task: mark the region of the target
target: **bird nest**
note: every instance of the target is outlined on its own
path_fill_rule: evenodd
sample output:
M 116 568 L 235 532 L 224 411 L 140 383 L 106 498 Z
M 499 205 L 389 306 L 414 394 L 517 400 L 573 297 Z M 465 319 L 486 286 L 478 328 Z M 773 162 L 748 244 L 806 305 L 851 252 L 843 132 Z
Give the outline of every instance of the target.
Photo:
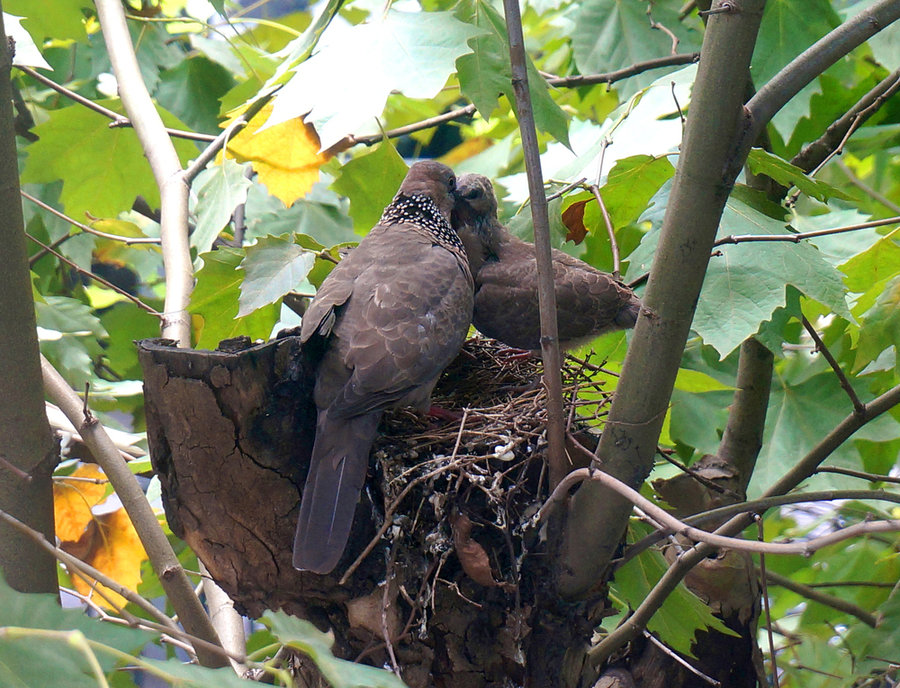
M 403 408 L 385 413 L 380 435 L 373 448 L 376 477 L 384 508 L 382 526 L 342 577 L 346 582 L 357 566 L 386 537 L 405 532 L 400 551 L 392 550 L 391 559 L 408 560 L 426 552 L 442 558 L 455 549 L 464 572 L 478 584 L 508 588 L 519 584 L 518 563 L 525 552 L 528 526 L 548 495 L 546 461 L 547 392 L 541 380 L 542 361 L 490 339 L 476 337 L 467 341 L 459 355 L 443 374 L 431 398 L 440 421 Z M 604 388 L 603 366 L 592 363 L 590 355 L 583 359 L 567 356 L 563 366 L 563 390 L 569 450 L 579 464 L 596 445 L 598 428 L 606 412 L 610 394 Z

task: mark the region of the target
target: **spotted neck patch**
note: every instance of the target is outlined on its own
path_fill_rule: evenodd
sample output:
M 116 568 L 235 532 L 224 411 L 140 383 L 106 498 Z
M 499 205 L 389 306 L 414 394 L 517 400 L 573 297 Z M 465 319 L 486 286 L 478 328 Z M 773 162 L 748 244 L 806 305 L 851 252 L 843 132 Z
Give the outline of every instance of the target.
M 407 195 L 399 193 L 385 209 L 379 223 L 385 225 L 407 223 L 420 227 L 428 232 L 442 245 L 464 251 L 463 245 L 457 234 L 435 203 L 430 197 L 422 194 Z

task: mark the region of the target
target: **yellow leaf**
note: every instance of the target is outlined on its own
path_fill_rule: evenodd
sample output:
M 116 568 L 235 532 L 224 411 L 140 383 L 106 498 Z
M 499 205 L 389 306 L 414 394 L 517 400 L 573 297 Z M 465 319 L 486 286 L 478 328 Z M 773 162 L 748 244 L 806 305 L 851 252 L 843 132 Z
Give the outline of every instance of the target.
M 250 121 L 229 143 L 226 150 L 227 154 L 241 162 L 250 162 L 269 192 L 288 206 L 304 196 L 319 179 L 319 169 L 331 156 L 326 152 L 319 152 L 320 142 L 314 128 L 297 117 L 259 132 L 273 110 L 271 102 L 257 113 Z
M 91 508 L 103 500 L 107 490 L 107 484 L 76 479 L 81 478 L 106 481 L 105 475 L 95 464 L 82 464 L 71 475 L 54 481 L 53 487 L 55 526 L 56 535 L 63 542 L 76 542 L 80 540 L 87 526 L 93 519 Z
M 100 536 L 95 538 L 95 546 L 85 559 L 86 562 L 129 589 L 135 591 L 141 581 L 141 566 L 147 556 L 130 519 L 124 509 L 121 508 L 113 512 L 96 517 Z M 128 603 L 123 597 L 97 582 L 92 585 L 79 576 L 72 576 L 76 590 L 86 596 L 91 596 L 98 604 L 112 610 L 114 605 L 123 607 Z M 112 604 L 102 597 L 108 597 Z

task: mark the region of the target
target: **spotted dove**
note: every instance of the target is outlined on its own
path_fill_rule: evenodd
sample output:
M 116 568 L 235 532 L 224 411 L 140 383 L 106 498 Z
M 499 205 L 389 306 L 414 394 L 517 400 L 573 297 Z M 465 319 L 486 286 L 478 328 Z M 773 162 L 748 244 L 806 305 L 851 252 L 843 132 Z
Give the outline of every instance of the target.
M 304 486 L 293 550 L 294 567 L 326 575 L 336 566 L 346 545 L 368 466 L 369 453 L 384 409 L 409 405 L 425 410 L 437 378 L 462 347 L 473 311 L 473 282 L 462 243 L 449 222 L 456 197 L 454 172 L 445 165 L 430 161 L 415 163 L 377 225 L 327 276 L 303 317 L 300 335 L 305 347 L 321 353 L 314 390 L 317 425 L 309 472 Z
M 537 268 L 534 246 L 510 234 L 497 218 L 497 203 L 490 180 L 482 175 L 466 174 L 458 179 L 458 200 L 454 212 L 454 220 L 465 246 L 475 285 L 474 326 L 482 333 L 515 348 L 534 351 L 540 350 L 540 323 L 537 287 Z M 558 331 L 561 348 L 567 349 L 586 342 L 605 332 L 634 327 L 641 303 L 631 290 L 611 276 L 557 249 L 552 249 L 552 256 L 558 316 Z

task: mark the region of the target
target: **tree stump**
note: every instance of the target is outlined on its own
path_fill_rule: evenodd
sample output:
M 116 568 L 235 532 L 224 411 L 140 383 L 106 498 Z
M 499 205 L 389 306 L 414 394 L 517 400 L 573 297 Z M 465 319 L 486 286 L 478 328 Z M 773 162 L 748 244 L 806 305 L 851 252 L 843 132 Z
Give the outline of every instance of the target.
M 559 604 L 552 590 L 550 568 L 540 525 L 531 521 L 548 494 L 544 468 L 545 392 L 537 382 L 539 361 L 505 359 L 501 347 L 490 340 L 471 340 L 438 382 L 433 401 L 460 416 L 439 425 L 404 409 L 386 412 L 373 450 L 370 470 L 343 559 L 328 577 L 293 569 L 291 562 L 293 536 L 315 431 L 312 367 L 296 337 L 287 336 L 265 344 L 227 341 L 216 351 L 181 350 L 165 340 L 140 341 L 139 354 L 144 373 L 148 437 L 153 465 L 161 480 L 164 506 L 172 530 L 192 548 L 241 613 L 257 618 L 267 609 L 283 609 L 334 631 L 336 655 L 384 666 L 396 661 L 408 686 L 488 687 L 521 683 L 526 672 L 526 656 L 537 676 L 560 678 L 559 685 L 571 684 L 561 674 L 578 671 L 593 628 L 586 605 L 601 611 L 603 604 Z M 569 370 L 570 385 L 590 385 L 585 371 Z M 597 388 L 591 408 L 601 415 L 603 391 Z

